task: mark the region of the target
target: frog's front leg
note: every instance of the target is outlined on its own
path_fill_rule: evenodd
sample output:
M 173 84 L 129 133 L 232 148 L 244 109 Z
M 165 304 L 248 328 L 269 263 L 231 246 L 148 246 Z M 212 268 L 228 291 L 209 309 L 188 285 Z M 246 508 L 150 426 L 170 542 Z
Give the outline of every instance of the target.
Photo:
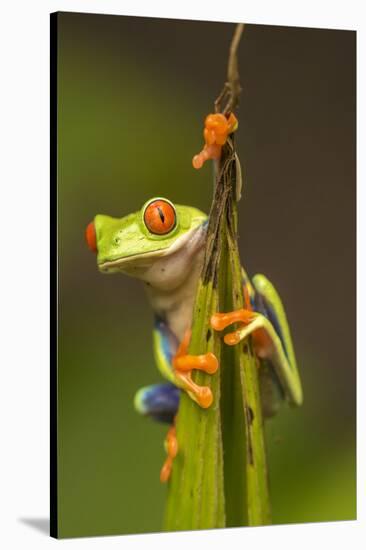
M 193 382 L 191 375 L 193 369 L 202 370 L 211 374 L 218 370 L 218 362 L 215 356 L 211 353 L 196 356 L 187 354 L 190 338 L 190 331 L 188 330 L 179 346 L 176 338 L 163 319 L 156 318 L 153 335 L 155 360 L 161 373 L 170 383 L 144 388 L 136 395 L 135 402 L 136 407 L 139 411 L 150 415 L 159 420 L 165 419 L 172 422 L 164 442 L 167 456 L 160 473 L 160 481 L 165 482 L 169 479 L 175 457 L 178 452 L 178 445 L 175 428 L 175 417 L 178 409 L 179 399 L 174 403 L 173 388 L 180 393 L 180 389 L 185 390 L 191 398 L 197 402 L 201 407 L 206 408 L 211 405 L 213 398 L 211 390 L 206 386 L 199 386 Z M 162 402 L 166 404 L 163 412 L 161 408 Z
M 296 405 L 302 405 L 302 389 L 298 371 L 289 328 L 283 306 L 278 293 L 268 279 L 262 275 L 257 275 L 252 279 L 255 290 L 255 305 L 254 310 L 250 307 L 227 313 L 215 313 L 211 319 L 211 324 L 214 329 L 220 331 L 234 323 L 238 323 L 237 328 L 224 336 L 224 340 L 227 345 L 235 345 L 252 335 L 254 349 L 259 359 L 266 359 L 271 363 L 287 398 L 290 403 Z
M 201 386 L 195 383 L 192 379 L 192 370 L 200 370 L 213 375 L 217 370 L 219 366 L 218 361 L 214 354 L 210 352 L 200 355 L 191 355 L 187 353 L 190 340 L 190 330 L 186 331 L 182 342 L 178 345 L 176 339 L 165 322 L 161 320 L 157 320 L 154 331 L 154 346 L 155 358 L 159 369 L 162 375 L 184 391 L 199 405 L 203 408 L 208 408 L 212 404 L 213 398 L 211 389 L 207 386 Z
M 191 331 L 188 329 L 177 351 L 172 360 L 173 370 L 178 386 L 185 390 L 191 398 L 199 404 L 203 408 L 207 408 L 211 406 L 213 399 L 212 390 L 207 386 L 200 386 L 192 381 L 192 370 L 200 370 L 213 375 L 217 370 L 219 365 L 216 356 L 210 352 L 200 355 L 190 355 L 187 353 L 191 335 Z

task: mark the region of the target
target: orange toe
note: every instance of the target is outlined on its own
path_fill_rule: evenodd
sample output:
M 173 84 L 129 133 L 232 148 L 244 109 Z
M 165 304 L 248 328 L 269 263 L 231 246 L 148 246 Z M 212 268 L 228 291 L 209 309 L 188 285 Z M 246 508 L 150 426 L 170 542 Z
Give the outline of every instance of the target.
M 180 371 L 187 372 L 194 370 L 200 370 L 212 374 L 216 372 L 218 368 L 218 361 L 213 353 L 210 352 L 205 354 L 199 355 L 188 355 L 176 356 L 173 360 L 173 365 L 175 369 Z
M 205 409 L 210 407 L 212 404 L 213 400 L 213 396 L 212 392 L 210 388 L 206 386 L 202 386 L 201 385 L 200 390 L 196 396 L 197 397 L 197 401 L 200 406 Z
M 173 461 L 176 456 L 178 452 L 178 443 L 176 435 L 176 428 L 174 423 L 168 431 L 165 441 L 165 446 L 167 454 L 166 459 L 161 469 L 160 474 L 160 481 L 163 483 L 167 482 L 170 477 L 173 465 Z
M 240 335 L 236 330 L 235 332 L 229 333 L 224 336 L 224 342 L 228 345 L 232 346 L 238 344 L 240 341 Z
M 172 457 L 168 456 L 165 461 L 161 469 L 160 474 L 160 480 L 162 483 L 166 483 L 169 479 L 171 474 L 172 468 Z
M 207 386 L 200 386 L 193 381 L 191 375 L 191 371 L 187 372 L 176 370 L 175 373 L 176 376 L 179 381 L 180 387 L 186 391 L 202 408 L 206 408 L 210 407 L 213 401 L 213 397 L 211 389 Z
M 236 322 L 241 322 L 245 324 L 249 323 L 253 318 L 253 313 L 251 310 L 243 309 L 238 310 L 226 313 L 217 313 L 211 316 L 210 322 L 213 329 L 217 331 L 221 331 L 230 325 Z

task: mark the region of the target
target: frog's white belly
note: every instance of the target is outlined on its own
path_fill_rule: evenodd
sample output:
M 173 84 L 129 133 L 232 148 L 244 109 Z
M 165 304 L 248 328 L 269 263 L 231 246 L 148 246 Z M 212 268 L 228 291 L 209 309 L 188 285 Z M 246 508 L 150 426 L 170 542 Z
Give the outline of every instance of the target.
M 168 291 L 147 285 L 146 288 L 150 302 L 155 313 L 160 317 L 165 320 L 170 329 L 177 337 L 180 342 L 183 337 L 186 329 L 190 327 L 192 319 L 192 315 L 197 286 L 203 262 L 203 248 L 190 257 L 189 269 L 186 277 L 178 287 Z

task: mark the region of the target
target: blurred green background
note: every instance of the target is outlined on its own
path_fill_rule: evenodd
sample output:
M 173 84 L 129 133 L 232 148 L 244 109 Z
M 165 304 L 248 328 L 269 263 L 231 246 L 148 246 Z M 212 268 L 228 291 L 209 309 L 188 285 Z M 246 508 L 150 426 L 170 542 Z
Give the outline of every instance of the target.
M 166 490 L 159 481 L 166 427 L 138 415 L 133 408 L 133 395 L 138 388 L 161 380 L 153 361 L 151 341 L 152 315 L 139 282 L 123 276 L 99 275 L 94 258 L 84 243 L 84 229 L 98 212 L 118 217 L 139 209 L 148 198 L 158 195 L 208 211 L 212 190 L 211 167 L 196 171 L 191 168 L 191 157 L 201 149 L 203 122 L 224 82 L 228 48 L 234 24 L 62 13 L 58 17 L 58 131 L 59 361 L 58 366 L 59 400 L 59 534 L 63 537 L 161 531 Z M 274 523 L 286 523 L 355 519 L 356 512 L 355 429 L 355 48 L 355 32 L 247 25 L 239 51 L 243 90 L 239 112 L 238 150 L 246 173 L 244 194 L 240 206 L 240 247 L 242 260 L 250 274 L 262 271 L 275 283 L 286 305 L 304 385 L 305 403 L 299 411 L 283 408 L 278 416 L 266 424 Z

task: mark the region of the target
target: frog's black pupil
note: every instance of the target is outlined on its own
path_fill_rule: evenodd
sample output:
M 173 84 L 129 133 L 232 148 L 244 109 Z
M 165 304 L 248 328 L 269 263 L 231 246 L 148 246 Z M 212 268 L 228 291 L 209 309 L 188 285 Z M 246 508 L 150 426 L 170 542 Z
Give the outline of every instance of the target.
M 164 224 L 165 219 L 164 214 L 161 208 L 159 206 L 157 207 L 159 214 L 160 218 L 163 224 Z

